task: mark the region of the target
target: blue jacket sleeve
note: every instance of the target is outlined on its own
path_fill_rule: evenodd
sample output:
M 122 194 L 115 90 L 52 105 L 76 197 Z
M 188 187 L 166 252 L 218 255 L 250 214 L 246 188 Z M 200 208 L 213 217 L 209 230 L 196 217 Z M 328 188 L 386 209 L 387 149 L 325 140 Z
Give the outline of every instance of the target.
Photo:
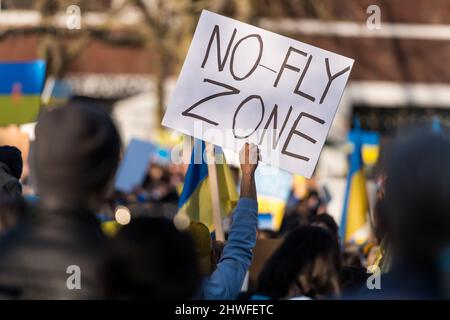
M 227 242 L 224 248 L 223 252 L 216 269 L 210 277 L 203 280 L 201 294 L 201 299 L 218 299 L 227 300 L 236 298 L 240 291 L 247 271 L 251 263 L 253 255 L 252 252 L 256 242 L 256 235 L 258 219 L 257 220 L 258 205 L 256 200 L 248 198 L 241 198 L 238 203 L 233 213 L 232 222 Z

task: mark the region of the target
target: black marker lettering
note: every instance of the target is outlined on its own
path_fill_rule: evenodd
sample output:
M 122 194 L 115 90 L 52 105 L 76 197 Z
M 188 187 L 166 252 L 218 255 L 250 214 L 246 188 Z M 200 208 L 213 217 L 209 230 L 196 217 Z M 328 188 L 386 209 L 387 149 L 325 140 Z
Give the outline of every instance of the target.
M 258 66 L 262 56 L 263 50 L 263 42 L 261 36 L 257 34 L 251 34 L 239 40 L 234 47 L 231 55 L 230 68 L 230 72 L 234 79 L 238 81 L 244 80 L 252 74 Z M 236 76 L 235 72 L 234 71 L 234 59 L 236 51 L 239 46 L 244 40 L 252 38 L 252 37 L 256 38 L 258 40 L 259 46 L 259 52 L 257 58 L 254 63 L 252 67 L 247 74 L 242 77 Z
M 281 153 L 301 160 L 308 161 L 310 160 L 310 158 L 291 152 L 287 151 L 287 148 L 294 134 L 299 136 L 309 141 L 314 144 L 318 141 L 309 136 L 297 130 L 297 128 L 298 124 L 302 117 L 306 117 L 311 119 L 321 124 L 325 124 L 325 121 L 310 114 L 303 112 L 301 112 L 297 119 L 295 121 L 290 131 L 282 149 Z
M 350 70 L 350 67 L 347 67 L 339 72 L 333 75 L 331 75 L 330 67 L 328 58 L 325 58 L 326 68 L 327 73 L 328 77 L 328 82 L 322 96 L 320 100 L 320 104 L 322 104 L 327 94 L 333 80 Z
M 310 65 L 310 63 L 313 57 L 311 54 L 308 59 L 307 63 L 303 71 L 297 84 L 295 90 L 294 88 L 294 93 L 299 95 L 313 102 L 315 101 L 315 97 L 314 97 L 299 90 L 299 88 L 301 84 Z
M 222 92 L 211 95 L 200 100 L 184 111 L 182 113 L 183 116 L 195 118 L 206 122 L 216 126 L 219 124 L 216 122 L 201 116 L 190 112 L 192 111 L 192 110 L 201 104 L 209 100 L 222 96 L 238 94 L 240 93 L 240 90 L 233 87 L 229 85 L 222 83 L 209 79 L 204 79 L 204 82 L 206 82 L 220 86 L 229 90 L 229 91 Z
M 272 148 L 276 148 L 279 142 L 279 140 L 285 128 L 293 108 L 290 106 L 286 117 L 284 121 L 281 129 L 277 138 L 276 134 L 278 122 L 277 124 L 278 105 L 276 103 L 267 121 L 261 136 L 259 143 L 261 145 L 266 132 L 269 126 L 272 119 L 273 119 L 273 139 Z
M 237 31 L 237 29 L 235 28 L 232 35 L 227 47 L 224 58 L 222 60 L 221 57 L 220 36 L 220 29 L 218 25 L 216 25 L 213 30 L 206 52 L 204 59 L 201 66 L 203 69 L 209 57 L 211 47 L 214 40 L 216 37 L 217 49 L 217 59 L 219 72 L 223 71 L 226 62 L 233 42 Z
M 299 50 L 292 47 L 289 47 L 289 48 L 286 55 L 282 65 L 281 66 L 274 84 L 274 87 L 277 87 L 278 84 L 284 69 L 289 69 L 299 73 L 300 69 L 296 67 L 289 64 L 288 65 L 288 60 L 291 54 L 291 52 L 294 52 L 302 55 L 306 57 L 307 55 L 308 54 L 304 52 Z
M 234 114 L 232 128 L 234 137 L 238 139 L 243 139 L 247 138 L 253 134 L 258 128 L 262 122 L 264 117 L 265 110 L 264 103 L 260 95 L 251 95 L 242 101 L 237 108 Z M 259 122 L 255 128 L 252 132 L 245 136 L 238 136 L 235 131 L 236 119 L 237 115 L 241 109 L 248 101 L 249 101 L 253 99 L 259 99 L 261 107 L 262 112 L 261 113 L 261 118 Z

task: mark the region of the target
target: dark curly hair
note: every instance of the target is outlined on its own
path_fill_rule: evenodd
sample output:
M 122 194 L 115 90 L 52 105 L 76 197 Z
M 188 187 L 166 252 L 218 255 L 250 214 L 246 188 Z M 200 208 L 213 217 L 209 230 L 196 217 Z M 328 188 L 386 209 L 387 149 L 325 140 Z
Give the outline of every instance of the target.
M 306 296 L 312 298 L 318 298 L 337 293 L 339 292 L 339 283 L 337 273 L 337 267 L 334 260 L 336 245 L 335 239 L 330 232 L 321 227 L 315 226 L 301 226 L 290 233 L 280 247 L 275 252 L 265 265 L 258 279 L 258 293 L 276 299 L 292 296 L 292 294 Z M 293 289 L 295 293 L 291 293 Z

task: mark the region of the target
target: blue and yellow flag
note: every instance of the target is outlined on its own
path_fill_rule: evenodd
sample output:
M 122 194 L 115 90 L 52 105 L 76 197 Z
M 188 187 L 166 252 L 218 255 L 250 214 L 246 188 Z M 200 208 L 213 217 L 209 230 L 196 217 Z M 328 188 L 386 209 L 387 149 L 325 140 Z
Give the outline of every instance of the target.
M 207 226 L 211 232 L 214 230 L 212 206 L 212 202 L 210 190 L 208 170 L 208 165 L 205 161 L 204 157 L 205 151 L 205 142 L 200 140 L 195 140 L 191 157 L 191 161 L 187 171 L 183 188 L 179 202 L 179 209 L 187 214 L 191 220 L 201 222 Z M 226 217 L 233 210 L 237 203 L 238 199 L 238 193 L 230 169 L 223 158 L 223 163 L 216 164 L 217 180 L 219 190 L 220 206 L 222 218 Z
M 21 62 L 0 63 L 0 126 L 12 124 L 22 124 L 35 121 L 39 111 L 40 105 L 40 97 L 45 78 L 45 62 L 41 60 L 35 60 L 37 61 Z
M 343 243 L 350 242 L 354 242 L 360 244 L 367 240 L 367 235 L 366 228 L 367 224 L 368 202 L 366 183 L 362 158 L 362 148 L 361 129 L 357 128 L 353 133 L 353 139 L 354 148 L 350 157 L 350 165 L 345 194 L 343 211 L 341 220 L 340 235 Z

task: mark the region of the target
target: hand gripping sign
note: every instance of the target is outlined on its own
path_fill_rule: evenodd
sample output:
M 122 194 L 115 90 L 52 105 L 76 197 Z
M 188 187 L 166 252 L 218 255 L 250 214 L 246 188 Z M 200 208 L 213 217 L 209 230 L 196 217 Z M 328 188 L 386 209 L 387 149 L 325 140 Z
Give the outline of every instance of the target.
M 352 59 L 213 13 L 208 11 L 202 11 L 191 45 L 162 123 L 163 125 L 227 149 L 238 151 L 245 142 L 255 143 L 259 145 L 263 162 L 311 178 L 335 114 L 353 64 Z

